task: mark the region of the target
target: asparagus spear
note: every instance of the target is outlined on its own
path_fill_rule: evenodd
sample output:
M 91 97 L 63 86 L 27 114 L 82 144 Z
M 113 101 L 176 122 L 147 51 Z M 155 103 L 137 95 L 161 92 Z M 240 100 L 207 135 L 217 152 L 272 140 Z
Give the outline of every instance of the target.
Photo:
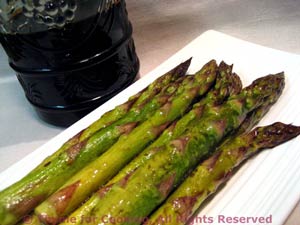
M 88 201 L 68 217 L 77 219 L 75 224 L 91 224 L 84 218 L 98 218 L 97 224 L 113 224 L 116 218 L 127 218 L 128 220 L 119 222 L 119 224 L 141 224 L 140 219 L 145 217 L 163 201 L 174 188 L 181 182 L 185 175 L 198 164 L 202 157 L 208 154 L 222 139 L 234 129 L 238 128 L 249 112 L 261 105 L 264 98 L 274 93 L 281 85 L 284 80 L 283 75 L 269 75 L 254 82 L 249 87 L 242 90 L 240 94 L 231 97 L 228 101 L 221 105 L 206 108 L 201 119 L 198 124 L 185 132 L 179 137 L 167 143 L 149 160 L 130 174 L 118 182 L 110 186 L 105 186 L 92 197 L 100 199 L 96 204 L 92 204 Z M 67 220 L 64 224 L 73 224 Z
M 50 218 L 51 222 L 70 212 L 75 208 L 100 186 L 106 182 L 114 175 L 134 157 L 140 152 L 152 141 L 173 121 L 184 114 L 191 104 L 195 99 L 204 95 L 215 82 L 217 66 L 215 61 L 213 60 L 208 63 L 197 73 L 193 76 L 188 76 L 181 84 L 180 88 L 177 89 L 177 94 L 172 97 L 164 106 L 157 110 L 153 116 L 137 127 L 127 135 L 123 135 L 111 148 L 98 158 L 84 168 L 64 184 L 61 188 L 35 209 L 35 212 L 43 223 L 47 224 Z
M 134 159 L 114 177 L 109 181 L 107 185 L 111 185 L 119 180 L 123 177 L 129 174 L 141 165 L 152 158 L 153 154 L 155 154 L 159 148 L 161 146 L 171 140 L 181 135 L 187 128 L 193 124 L 197 123 L 201 117 L 205 106 L 211 106 L 215 105 L 220 104 L 229 96 L 240 92 L 242 88 L 242 84 L 239 76 L 235 74 L 231 74 L 232 70 L 232 66 L 227 65 L 226 63 L 222 61 L 219 66 L 219 70 L 214 88 L 202 99 L 198 103 L 194 104 L 193 109 L 186 114 L 178 121 L 176 121 L 170 126 L 159 136 L 157 140 L 145 149 L 139 156 Z
M 217 190 L 219 186 L 227 180 L 231 175 L 234 168 L 255 153 L 256 153 L 263 149 L 274 147 L 291 139 L 300 134 L 300 127 L 277 122 L 271 125 L 263 127 L 259 127 L 250 132 L 245 133 L 240 135 L 220 146 L 215 154 L 201 164 L 196 169 L 176 190 L 159 209 L 155 211 L 146 224 L 150 225 L 171 224 L 177 225 L 184 224 L 188 221 L 206 198 Z
M 150 116 L 159 108 L 167 102 L 170 97 L 180 90 L 178 87 L 182 81 L 178 80 L 168 85 L 149 102 L 142 101 L 130 110 L 124 117 L 105 128 L 101 129 L 92 136 L 80 142 L 80 135 L 68 143 L 74 144 L 70 147 L 67 143 L 60 152 L 55 154 L 46 160 L 39 166 L 18 182 L 0 192 L 0 217 L 1 225 L 9 225 L 14 224 L 56 190 L 70 177 L 110 147 L 121 135 L 129 132 L 140 122 L 144 121 Z M 176 71 L 180 73 L 186 71 L 187 64 L 184 64 L 184 69 Z M 188 76 L 185 80 L 192 80 Z M 142 97 L 146 100 L 148 98 Z

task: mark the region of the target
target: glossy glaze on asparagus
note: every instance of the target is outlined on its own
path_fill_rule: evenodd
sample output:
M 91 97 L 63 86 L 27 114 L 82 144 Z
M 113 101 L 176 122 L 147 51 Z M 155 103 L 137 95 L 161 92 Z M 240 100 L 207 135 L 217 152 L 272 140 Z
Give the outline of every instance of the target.
M 187 76 L 180 82 L 175 95 L 168 99 L 168 102 L 145 121 L 134 129 L 127 135 L 123 135 L 111 148 L 98 158 L 89 164 L 76 174 L 44 202 L 35 209 L 35 212 L 43 223 L 52 223 L 52 221 L 61 217 L 72 211 L 102 185 L 106 183 L 111 178 L 131 160 L 145 148 L 151 141 L 155 140 L 168 125 L 173 121 L 184 114 L 194 101 L 205 94 L 215 82 L 217 69 L 217 63 L 213 60 L 205 65 L 200 71 L 193 76 Z
M 218 70 L 218 74 L 215 86 L 213 88 L 200 102 L 194 104 L 193 109 L 186 114 L 178 121 L 176 121 L 170 126 L 159 136 L 157 140 L 145 149 L 139 156 L 134 159 L 114 177 L 109 181 L 107 185 L 111 185 L 119 180 L 123 177 L 129 174 L 152 157 L 157 151 L 157 147 L 158 148 L 169 141 L 179 136 L 187 130 L 192 124 L 196 124 L 201 119 L 204 108 L 205 107 L 222 104 L 228 97 L 234 94 L 238 94 L 242 88 L 242 84 L 240 78 L 236 74 L 232 74 L 232 66 L 227 65 L 225 62 L 221 62 Z
M 100 198 L 96 205 L 89 204 L 89 201 L 70 215 L 69 218 L 76 218 L 76 224 L 90 224 L 86 221 L 80 219 L 83 218 L 105 218 L 105 221 L 97 221 L 97 224 L 113 224 L 113 218 L 127 218 L 131 221 L 124 221 L 119 224 L 139 224 L 142 222 L 130 220 L 136 218 L 143 218 L 149 215 L 168 195 L 182 180 L 188 172 L 196 166 L 202 158 L 215 148 L 218 143 L 229 133 L 238 128 L 248 113 L 261 105 L 266 97 L 272 95 L 281 85 L 284 80 L 283 75 L 270 75 L 257 80 L 251 85 L 243 90 L 240 94 L 233 96 L 223 104 L 205 108 L 202 118 L 196 126 L 194 126 L 179 137 L 162 146 L 153 157 L 144 164 L 118 182 L 110 186 L 106 186 L 99 190 L 94 196 Z M 73 224 L 67 221 L 62 224 Z
M 106 114 L 91 126 L 74 137 L 65 144 L 55 153 L 43 161 L 40 165 L 21 180 L 4 190 L 0 192 L 0 217 L 1 225 L 11 225 L 15 223 L 56 190 L 70 177 L 109 148 L 123 134 L 130 132 L 139 122 L 143 122 L 159 108 L 166 103 L 171 96 L 176 92 L 181 82 L 176 80 L 185 74 L 191 61 L 189 60 L 181 64 L 157 80 L 145 90 L 133 97 L 126 103 L 118 107 L 114 110 Z
M 202 163 L 175 191 L 166 201 L 163 205 L 159 207 L 145 224 L 150 225 L 184 225 L 192 216 L 200 206 L 205 199 L 211 194 L 217 191 L 218 187 L 230 177 L 235 167 L 255 153 L 256 153 L 263 149 L 274 147 L 291 139 L 300 134 L 300 127 L 277 122 L 271 125 L 263 127 L 259 127 L 250 132 L 239 135 L 219 147 L 216 153 Z

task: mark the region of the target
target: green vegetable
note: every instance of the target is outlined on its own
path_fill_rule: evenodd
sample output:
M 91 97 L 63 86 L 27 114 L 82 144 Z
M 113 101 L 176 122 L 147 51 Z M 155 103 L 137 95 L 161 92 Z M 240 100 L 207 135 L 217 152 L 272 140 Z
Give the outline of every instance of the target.
M 57 219 L 71 212 L 77 207 L 101 185 L 106 183 L 110 179 L 134 157 L 144 149 L 151 141 L 155 140 L 168 125 L 173 121 L 184 114 L 195 99 L 204 95 L 215 82 L 217 66 L 213 60 L 208 63 L 197 73 L 193 76 L 188 76 L 176 84 L 179 86 L 172 88 L 176 90 L 176 94 L 169 98 L 166 104 L 156 111 L 152 117 L 148 116 L 146 121 L 134 129 L 128 134 L 121 137 L 111 148 L 98 158 L 89 164 L 71 178 L 59 189 L 45 201 L 35 209 L 35 212 L 43 223 L 51 223 Z
M 236 135 L 238 135 L 248 131 L 254 127 L 263 117 L 269 110 L 271 107 L 278 99 L 281 95 L 284 88 L 285 84 L 284 82 L 281 82 L 280 85 L 277 90 L 276 90 L 269 96 L 264 99 L 264 101 L 261 106 L 249 113 L 246 118 L 243 122 L 241 126 L 235 134 Z M 284 76 L 284 74 L 283 73 L 279 73 L 278 76 Z
M 300 127 L 284 124 L 278 122 L 268 126 L 256 128 L 253 131 L 242 134 L 227 142 L 220 146 L 215 154 L 201 164 L 196 169 L 175 191 L 158 210 L 155 211 L 146 224 L 149 225 L 172 225 L 184 225 L 192 216 L 200 206 L 205 199 L 211 194 L 217 191 L 218 187 L 230 177 L 234 168 L 249 157 L 263 149 L 274 147 L 291 139 L 300 134 Z
M 198 103 L 194 104 L 193 109 L 183 116 L 180 120 L 176 121 L 163 132 L 158 138 L 158 139 L 145 149 L 139 156 L 134 159 L 114 177 L 108 182 L 108 185 L 112 184 L 133 171 L 148 160 L 150 160 L 157 151 L 159 147 L 171 140 L 179 136 L 191 126 L 200 120 L 205 106 L 206 107 L 221 104 L 230 95 L 239 93 L 242 89 L 242 85 L 241 81 L 237 75 L 232 73 L 232 66 L 227 65 L 223 62 L 221 62 L 219 67 L 218 72 L 216 83 L 213 89 L 207 93 L 207 95 L 202 99 Z
M 97 224 L 114 224 L 116 218 L 127 218 L 127 221 L 117 222 L 120 224 L 140 224 L 142 219 L 150 214 L 158 205 L 164 201 L 172 190 L 180 183 L 187 173 L 195 167 L 203 157 L 213 150 L 220 141 L 234 130 L 238 128 L 248 113 L 261 105 L 266 97 L 271 95 L 280 87 L 284 77 L 281 75 L 265 76 L 255 81 L 248 87 L 242 90 L 240 94 L 235 95 L 231 97 L 223 104 L 216 106 L 206 107 L 201 119 L 197 125 L 185 131 L 182 135 L 160 147 L 156 154 L 133 172 L 124 177 L 116 183 L 102 188 L 87 202 L 69 216 L 69 218 L 76 218 L 76 224 L 90 224 L 83 218 L 95 218 L 102 219 L 102 221 L 97 221 Z M 74 224 L 67 221 L 62 224 Z M 94 201 L 96 197 L 100 201 Z
M 117 107 L 115 111 L 110 112 L 102 117 L 95 123 L 88 128 L 77 135 L 61 147 L 58 152 L 49 157 L 36 168 L 21 180 L 11 186 L 0 192 L 0 217 L 1 225 L 13 225 L 60 187 L 69 178 L 82 168 L 104 152 L 117 141 L 120 136 L 129 132 L 140 122 L 142 122 L 150 116 L 159 108 L 166 103 L 171 96 L 175 93 L 179 84 L 178 77 L 182 77 L 185 73 L 190 63 L 190 59 L 156 81 L 147 89 L 130 100 L 122 106 Z M 123 117 L 118 114 L 125 114 Z M 119 116 L 123 118 L 118 120 Z M 177 81 L 172 83 L 175 79 Z

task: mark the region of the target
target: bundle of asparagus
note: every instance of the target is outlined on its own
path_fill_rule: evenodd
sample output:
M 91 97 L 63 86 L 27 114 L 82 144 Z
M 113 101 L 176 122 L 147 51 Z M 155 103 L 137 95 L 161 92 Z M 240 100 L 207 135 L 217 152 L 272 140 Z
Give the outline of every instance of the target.
M 147 144 L 156 139 L 163 130 L 175 119 L 183 115 L 195 99 L 204 95 L 213 84 L 216 77 L 217 65 L 214 60 L 208 63 L 197 73 L 193 76 L 186 76 L 180 83 L 182 88 L 178 88 L 172 97 L 168 99 L 168 102 L 155 112 L 154 115 L 131 131 L 128 135 L 124 135 L 107 151 L 101 156 L 92 162 L 76 174 L 70 179 L 55 193 L 48 199 L 35 209 L 35 211 L 43 223 L 51 223 L 74 210 L 77 206 L 95 191 L 100 185 L 104 184 L 111 178 L 135 156 L 143 150 Z M 60 199 L 64 199 L 67 194 L 69 201 L 60 202 Z
M 275 146 L 300 134 L 300 127 L 278 123 L 250 131 L 278 99 L 284 87 L 284 75 L 281 73 L 260 78 L 244 89 L 238 76 L 232 72 L 232 67 L 222 62 L 218 66 L 214 60 L 207 63 L 202 69 L 192 76 L 184 76 L 190 63 L 190 59 L 162 76 L 122 105 L 105 114 L 97 121 L 68 141 L 56 152 L 20 181 L 0 193 L 0 225 L 13 225 L 26 215 L 26 224 L 81 224 L 140 224 L 156 209 L 146 224 L 185 224 L 208 195 L 214 192 L 221 183 L 227 180 L 233 169 L 242 161 L 258 150 Z M 166 214 L 171 215 L 172 221 L 162 220 Z
M 191 58 L 185 62 L 179 65 L 159 78 L 145 89 L 136 95 L 130 98 L 127 102 L 104 114 L 100 119 L 68 141 L 55 153 L 47 158 L 38 166 L 20 181 L 0 192 L 0 217 L 1 225 L 7 225 L 14 224 L 55 191 L 69 178 L 108 149 L 112 145 L 115 143 L 122 134 L 129 133 L 135 126 L 144 121 L 163 105 L 167 102 L 170 97 L 175 93 L 180 83 L 177 79 L 185 75 L 190 64 Z
M 224 100 L 232 93 L 238 93 L 241 89 L 242 84 L 239 78 L 235 75 L 231 75 L 231 71 L 232 67 L 228 66 L 224 63 L 221 63 L 219 75 L 213 89 L 198 103 L 194 105 L 193 109 L 186 114 L 179 120 L 175 122 L 163 132 L 163 134 L 153 143 L 147 149 L 143 151 L 143 155 L 148 155 L 145 157 L 149 158 L 154 147 L 157 148 L 170 140 L 176 136 L 179 136 L 188 126 L 188 124 L 194 122 L 200 118 L 204 107 L 206 105 L 220 104 Z M 55 207 L 57 208 L 58 204 L 49 206 L 49 201 L 46 201 L 36 208 L 35 212 L 41 217 L 43 209 L 44 214 L 48 215 L 48 223 L 52 222 L 56 219 L 53 218 L 62 218 L 63 214 L 60 211 L 60 217 L 57 216 L 59 210 L 55 210 L 56 215 L 55 215 L 49 211 Z M 134 170 L 133 166 L 138 163 L 140 164 L 143 160 L 143 156 L 142 156 L 135 159 L 124 169 L 118 175 L 109 182 L 110 183 L 119 176 L 121 176 L 129 170 Z M 75 201 L 68 201 L 68 206 L 73 205 L 79 206 L 80 201 L 77 200 L 82 197 L 76 194 L 78 188 L 74 194 L 73 192 L 71 198 Z M 62 195 L 57 195 L 52 197 L 56 198 L 59 196 L 61 199 Z M 74 180 L 79 180 L 78 174 Z M 95 164 L 102 165 L 98 162 L 93 165 L 95 168 Z M 82 174 L 87 175 L 83 171 L 82 169 Z M 46 219 L 42 218 L 45 223 Z M 198 74 L 194 75 L 198 77 Z M 99 185 L 99 182 L 96 183 Z
M 205 156 L 228 134 L 238 128 L 248 113 L 262 105 L 264 99 L 274 94 L 281 87 L 284 80 L 282 74 L 266 76 L 255 81 L 248 87 L 243 89 L 240 93 L 232 96 L 222 104 L 205 108 L 201 118 L 194 126 L 188 127 L 186 131 L 178 137 L 166 143 L 148 160 L 118 182 L 102 188 L 86 203 L 69 216 L 76 219 L 79 224 L 87 224 L 91 221 L 85 221 L 81 218 L 101 218 L 108 216 L 107 224 L 113 224 L 114 221 L 110 222 L 110 218 L 143 218 L 150 214 L 169 194 L 182 180 L 187 173 Z M 124 224 L 140 224 L 141 221 L 125 221 Z M 65 224 L 72 224 L 67 221 Z M 97 199 L 99 201 L 91 201 Z

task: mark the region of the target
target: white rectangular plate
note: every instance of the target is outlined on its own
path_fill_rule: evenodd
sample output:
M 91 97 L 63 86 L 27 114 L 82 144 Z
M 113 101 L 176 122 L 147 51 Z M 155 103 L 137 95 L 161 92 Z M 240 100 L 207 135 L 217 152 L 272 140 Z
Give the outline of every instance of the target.
M 156 78 L 176 65 L 192 56 L 193 60 L 188 73 L 193 73 L 209 60 L 215 58 L 219 63 L 222 59 L 229 64 L 233 63 L 235 72 L 240 75 L 244 85 L 261 76 L 284 71 L 286 76 L 286 86 L 281 98 L 261 122 L 260 125 L 264 125 L 279 121 L 300 125 L 300 107 L 299 103 L 300 95 L 300 56 L 256 45 L 213 31 L 207 31 L 154 70 L 81 120 L 0 174 L 0 190 L 17 181 L 25 175 L 45 158 L 56 150 L 68 139 L 100 117 L 103 113 L 123 102 L 129 97 L 145 87 Z M 227 184 L 199 213 L 198 217 L 212 216 L 216 225 L 219 214 L 229 217 L 237 216 L 262 217 L 272 216 L 272 225 L 278 225 L 283 223 L 297 202 L 300 198 L 300 142 L 300 137 L 291 141 L 272 150 L 264 151 L 244 165 Z M 248 224 L 260 224 L 251 222 Z

